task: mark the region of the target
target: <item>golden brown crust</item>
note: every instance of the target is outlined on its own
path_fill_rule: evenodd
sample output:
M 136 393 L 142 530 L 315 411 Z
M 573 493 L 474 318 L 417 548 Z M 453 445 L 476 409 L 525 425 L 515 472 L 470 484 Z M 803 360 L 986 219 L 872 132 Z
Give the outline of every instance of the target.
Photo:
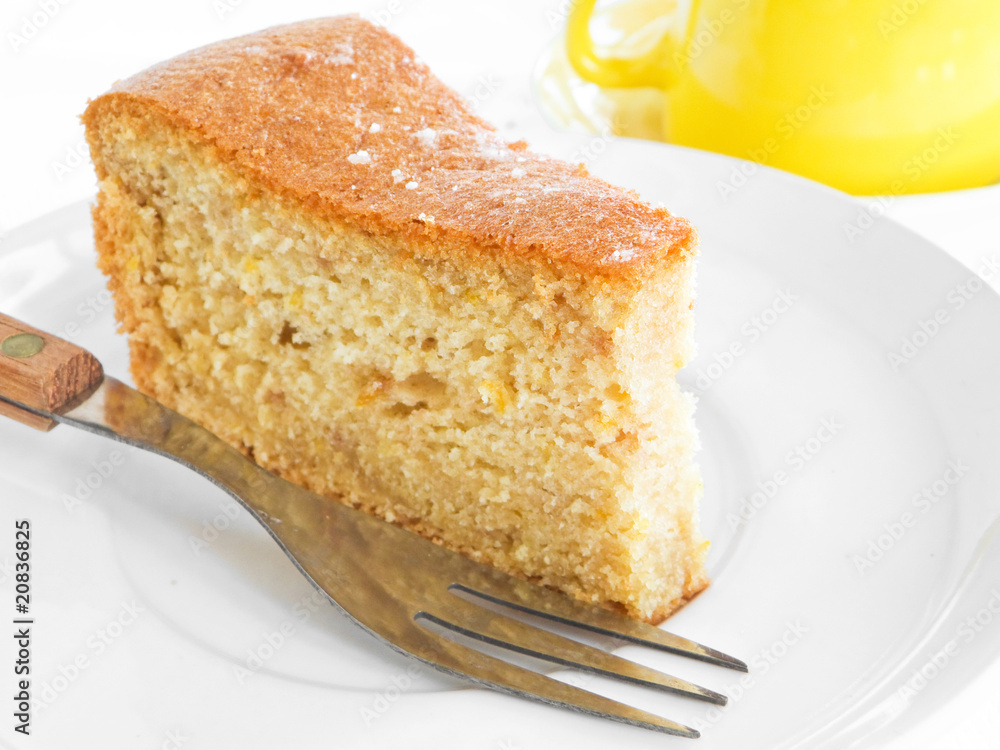
M 478 250 L 561 266 L 566 273 L 602 277 L 617 286 L 636 287 L 674 255 L 694 252 L 695 233 L 687 222 L 639 200 L 636 195 L 589 176 L 584 168 L 530 153 L 523 142 L 506 143 L 455 93 L 436 78 L 398 38 L 354 15 L 282 26 L 194 50 L 124 80 L 90 104 L 83 118 L 89 129 L 105 116 L 152 109 L 216 149 L 255 187 L 275 192 L 326 218 L 378 235 L 395 234 L 409 240 L 423 252 L 460 254 Z

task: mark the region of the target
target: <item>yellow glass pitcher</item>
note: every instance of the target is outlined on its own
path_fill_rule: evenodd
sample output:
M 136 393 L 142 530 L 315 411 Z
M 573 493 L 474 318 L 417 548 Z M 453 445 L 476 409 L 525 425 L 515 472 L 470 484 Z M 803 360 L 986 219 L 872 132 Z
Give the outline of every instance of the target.
M 658 3 L 657 20 L 670 13 L 672 24 L 653 48 L 629 58 L 600 55 L 589 31 L 595 0 L 573 0 L 568 18 L 567 53 L 574 68 L 583 78 L 606 87 L 654 86 L 665 91 L 664 140 L 748 159 L 801 174 L 855 194 L 896 194 L 947 190 L 988 184 L 1000 180 L 1000 2 L 993 0 L 689 0 L 681 5 Z M 652 3 L 631 1 L 644 13 Z

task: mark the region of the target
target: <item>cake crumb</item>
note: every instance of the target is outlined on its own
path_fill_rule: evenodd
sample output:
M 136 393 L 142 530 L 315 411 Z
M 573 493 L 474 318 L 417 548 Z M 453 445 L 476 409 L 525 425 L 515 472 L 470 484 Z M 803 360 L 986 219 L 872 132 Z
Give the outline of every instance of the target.
M 515 178 L 519 178 L 526 175 L 526 171 L 522 168 L 516 168 L 511 171 L 511 176 Z

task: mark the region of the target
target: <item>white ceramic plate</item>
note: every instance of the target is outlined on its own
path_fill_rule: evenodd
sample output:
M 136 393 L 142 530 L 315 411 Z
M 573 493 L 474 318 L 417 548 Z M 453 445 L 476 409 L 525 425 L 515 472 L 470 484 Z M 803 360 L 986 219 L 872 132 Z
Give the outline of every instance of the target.
M 699 393 L 705 479 L 704 526 L 714 543 L 710 560 L 715 585 L 669 622 L 670 629 L 747 659 L 753 671 L 747 676 L 627 647 L 621 653 L 732 695 L 725 711 L 588 676 L 566 678 L 703 729 L 697 748 L 870 748 L 914 725 L 999 655 L 1000 628 L 988 626 L 1000 611 L 1000 545 L 995 540 L 1000 504 L 1000 298 L 972 273 L 917 236 L 884 219 L 849 239 L 844 227 L 858 222 L 859 203 L 813 183 L 734 160 L 653 143 L 549 135 L 549 150 L 590 160 L 590 169 L 690 218 L 701 230 L 697 359 L 686 372 L 685 382 Z M 9 712 L 0 736 L 16 747 L 319 747 L 572 748 L 656 747 L 687 742 L 473 688 L 420 669 L 361 632 L 319 599 L 265 533 L 214 487 L 167 461 L 64 427 L 45 434 L 0 420 L 0 609 L 13 613 L 13 519 L 30 518 L 33 531 L 33 735 L 29 742 L 12 733 Z M 116 334 L 109 299 L 95 266 L 86 205 L 75 205 L 9 233 L 0 251 L 0 309 L 90 348 L 116 377 L 127 374 L 125 341 Z M 10 639 L 2 648 L 4 694 L 12 688 Z

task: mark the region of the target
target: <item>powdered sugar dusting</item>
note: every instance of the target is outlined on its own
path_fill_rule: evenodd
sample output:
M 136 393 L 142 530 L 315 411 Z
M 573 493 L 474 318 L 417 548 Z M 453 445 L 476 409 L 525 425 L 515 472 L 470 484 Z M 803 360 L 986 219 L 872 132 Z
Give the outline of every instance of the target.
M 351 65 L 355 63 L 354 51 L 353 47 L 347 43 L 337 43 L 332 46 L 332 51 L 326 55 L 325 60 L 328 64 L 335 65 Z
M 433 128 L 425 128 L 413 134 L 420 139 L 424 146 L 428 147 L 428 148 L 433 146 L 438 133 Z
M 611 262 L 626 262 L 631 260 L 635 255 L 635 248 L 619 248 L 612 252 L 608 259 Z
M 407 182 L 405 186 L 405 188 L 409 190 L 413 190 L 417 188 L 419 185 L 419 183 L 411 180 L 411 181 Z
M 378 133 L 381 129 L 381 125 L 377 123 L 373 123 L 370 127 L 369 129 L 369 133 Z
M 401 170 L 397 168 L 392 170 L 391 174 L 393 178 L 394 184 L 398 184 L 406 179 Z
M 516 168 L 511 171 L 511 176 L 515 178 L 520 178 L 526 176 L 526 171 L 522 168 Z
M 478 131 L 475 135 L 476 142 L 480 155 L 487 158 L 496 160 L 510 157 L 510 150 L 506 143 L 492 132 L 488 131 Z
M 347 159 L 350 163 L 357 165 L 362 164 L 369 164 L 372 160 L 368 150 L 359 150 L 359 151 L 348 156 Z

